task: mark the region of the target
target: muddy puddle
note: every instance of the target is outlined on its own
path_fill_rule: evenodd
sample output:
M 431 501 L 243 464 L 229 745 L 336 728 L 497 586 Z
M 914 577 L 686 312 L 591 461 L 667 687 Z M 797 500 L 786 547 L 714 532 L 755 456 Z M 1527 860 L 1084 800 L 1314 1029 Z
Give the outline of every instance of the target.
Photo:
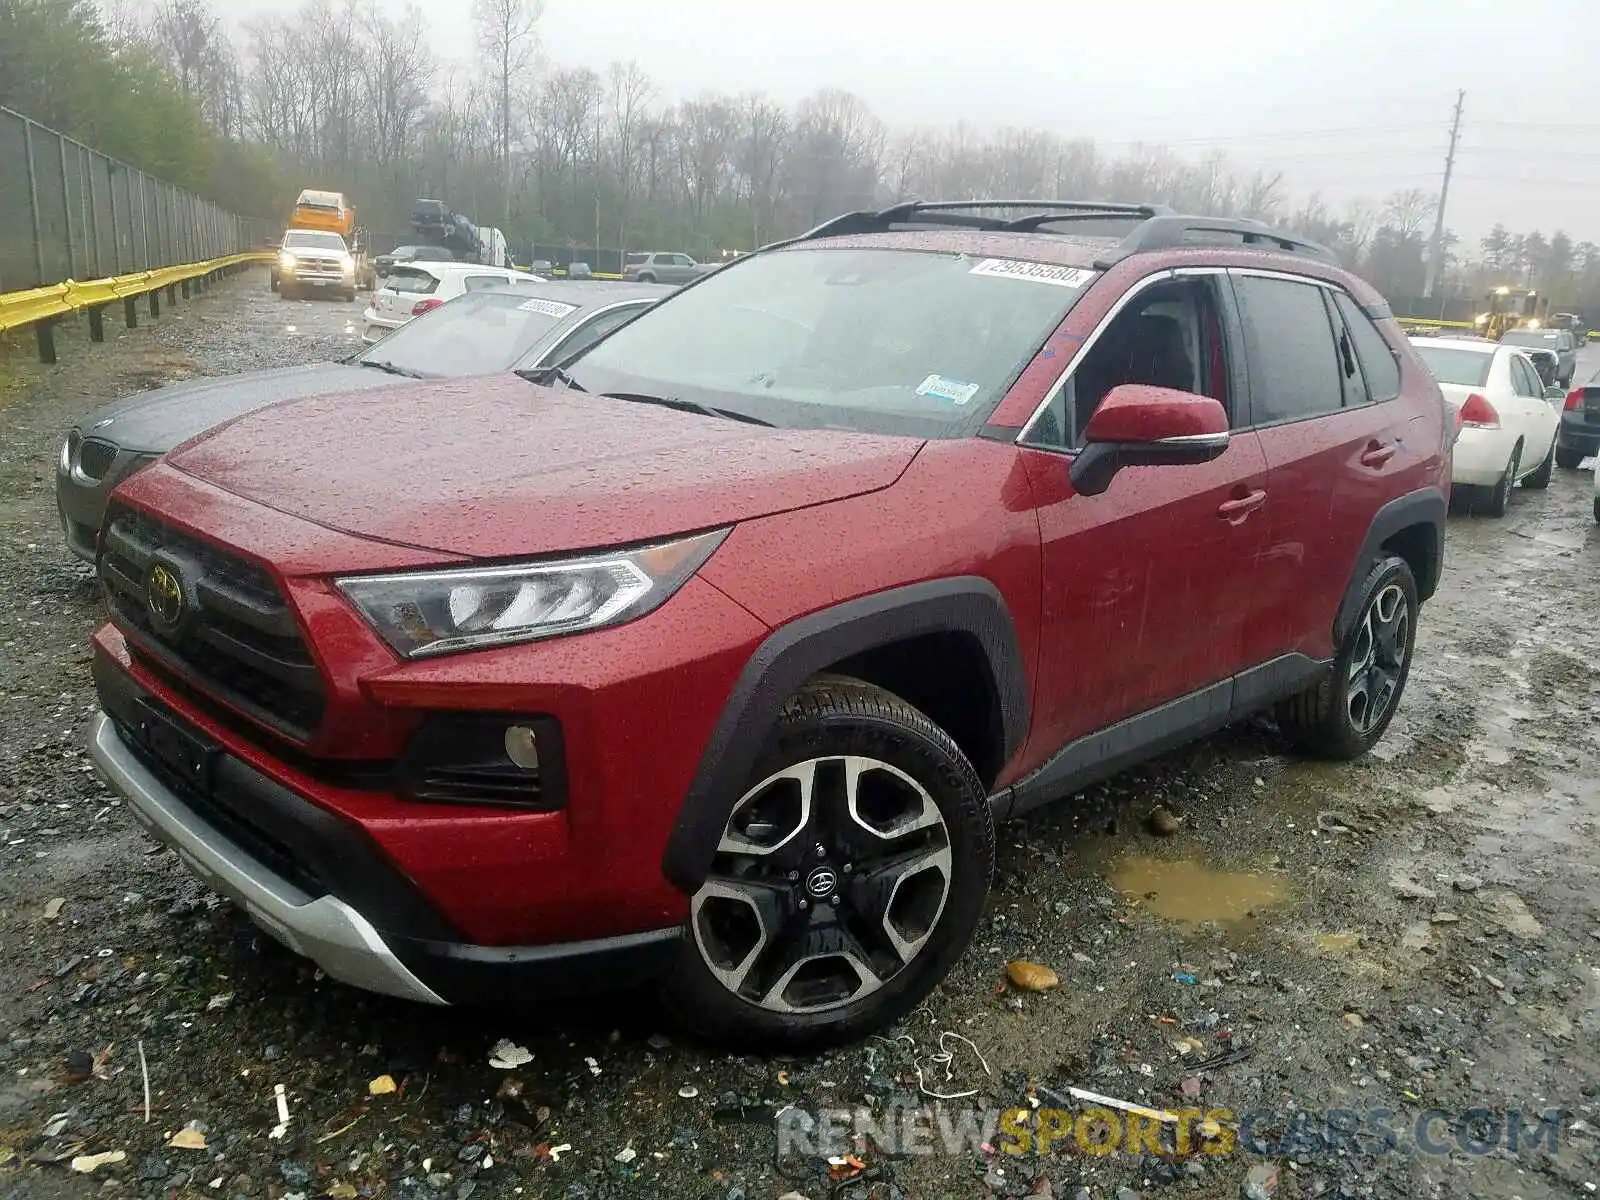
M 1166 920 L 1192 925 L 1209 923 L 1234 924 L 1255 918 L 1264 909 L 1282 902 L 1287 894 L 1283 880 L 1271 875 L 1245 871 L 1217 870 L 1195 859 L 1164 859 L 1136 855 L 1118 860 L 1109 873 L 1111 884 L 1149 912 Z

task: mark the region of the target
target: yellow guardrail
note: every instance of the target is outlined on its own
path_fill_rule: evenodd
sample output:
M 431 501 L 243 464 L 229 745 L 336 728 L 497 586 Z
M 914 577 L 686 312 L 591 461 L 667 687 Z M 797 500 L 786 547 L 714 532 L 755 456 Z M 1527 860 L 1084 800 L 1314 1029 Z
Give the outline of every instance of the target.
M 171 287 L 216 271 L 246 264 L 271 262 L 275 257 L 275 252 L 255 251 L 225 256 L 202 262 L 184 264 L 84 282 L 69 280 L 59 284 L 0 294 L 0 332 L 53 320 L 71 314 L 112 304 L 120 300 Z

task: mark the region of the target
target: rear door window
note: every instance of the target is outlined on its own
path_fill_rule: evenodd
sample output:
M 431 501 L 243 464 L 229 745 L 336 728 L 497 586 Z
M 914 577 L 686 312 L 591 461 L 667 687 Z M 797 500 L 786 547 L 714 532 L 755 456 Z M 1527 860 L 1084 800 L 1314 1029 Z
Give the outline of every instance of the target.
M 1321 286 L 1276 278 L 1236 274 L 1233 279 L 1245 336 L 1251 397 L 1251 422 L 1257 426 L 1293 421 L 1340 411 L 1343 406 L 1344 388 L 1333 334 Z
M 1401 382 L 1399 367 L 1392 348 L 1373 322 L 1346 293 L 1334 292 L 1335 304 L 1353 343 L 1355 354 L 1371 400 L 1377 402 L 1393 399 L 1399 395 Z
M 1530 398 L 1538 398 L 1542 396 L 1542 388 L 1538 383 L 1535 372 L 1523 356 L 1517 355 L 1512 357 L 1510 364 L 1513 389 L 1517 395 Z

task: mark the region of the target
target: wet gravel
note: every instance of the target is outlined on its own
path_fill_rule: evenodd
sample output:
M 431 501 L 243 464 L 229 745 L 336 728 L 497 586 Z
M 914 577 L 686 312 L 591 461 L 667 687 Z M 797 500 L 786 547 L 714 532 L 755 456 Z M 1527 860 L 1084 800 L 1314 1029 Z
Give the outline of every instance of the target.
M 1561 471 L 1547 493 L 1519 492 L 1507 520 L 1452 518 L 1443 590 L 1423 614 L 1408 696 L 1386 742 L 1364 762 L 1336 767 L 1291 759 L 1266 721 L 1238 727 L 1000 832 L 1000 880 L 974 946 L 931 1001 L 893 1034 L 817 1059 L 734 1058 L 689 1043 L 637 994 L 542 1012 L 436 1012 L 361 994 L 321 977 L 191 880 L 170 853 L 155 853 L 87 765 L 81 730 L 93 707 L 85 643 L 102 613 L 90 580 L 62 547 L 53 506 L 52 459 L 67 423 L 107 398 L 169 380 L 333 357 L 359 346 L 359 305 L 277 299 L 256 273 L 97 347 L 68 329 L 56 369 L 31 364 L 26 342 L 0 353 L 0 987 L 0 1197 L 355 1197 L 685 1197 L 1192 1196 L 1563 1197 L 1592 1195 L 1600 1176 L 1600 680 L 1592 650 L 1600 627 L 1600 550 L 1587 477 Z M 975 1144 L 931 1155 L 861 1141 L 830 1167 L 819 1141 L 780 1156 L 776 1123 L 795 1130 L 820 1109 L 861 1109 L 880 1132 L 931 1092 L 975 1094 L 943 1103 L 950 1123 L 968 1107 L 1055 1107 L 1068 1085 L 1159 1109 L 1272 1110 L 1253 1124 L 1261 1152 L 1088 1154 L 1069 1136 L 1047 1155 L 992 1153 Z M 1446 1153 L 1380 1153 L 1380 1142 L 1282 1138 L 1303 1112 L 1390 1109 L 1403 1136 L 1429 1108 Z M 1564 1110 L 1557 1144 L 1462 1148 L 1512 1111 Z M 1061 984 L 1036 994 L 1005 984 L 1005 964 L 1020 958 L 1051 966 Z M 532 1052 L 526 1065 L 500 1071 L 487 1058 L 502 1037 Z M 72 1170 L 73 1157 L 118 1153 L 89 1173 Z M 291 1119 L 275 1138 L 278 1086 Z M 973 1138 L 999 1152 L 1005 1133 Z

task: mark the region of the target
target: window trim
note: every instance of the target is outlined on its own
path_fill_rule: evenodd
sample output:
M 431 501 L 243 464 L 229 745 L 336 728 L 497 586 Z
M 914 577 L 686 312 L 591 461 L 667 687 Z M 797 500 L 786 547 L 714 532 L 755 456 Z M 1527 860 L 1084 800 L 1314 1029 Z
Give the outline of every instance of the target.
M 1071 455 L 1077 453 L 1075 449 L 1042 445 L 1031 440 L 1033 433 L 1055 394 L 1093 348 L 1110 324 L 1139 294 L 1158 283 L 1173 280 L 1179 273 L 1171 268 L 1163 268 L 1136 281 L 1127 287 L 1090 332 L 1080 343 L 1063 368 L 1044 393 L 1036 407 L 1013 439 L 1014 444 L 1031 449 Z M 1070 309 L 1063 322 L 1071 317 Z M 1197 272 L 1211 270 L 1201 267 Z
M 1334 310 L 1343 319 L 1343 314 L 1337 303 L 1337 298 L 1342 295 L 1355 311 L 1368 321 L 1388 355 L 1395 369 L 1396 387 L 1393 394 L 1379 398 L 1373 395 L 1372 381 L 1368 375 L 1358 344 L 1353 347 L 1368 395 L 1368 404 L 1385 404 L 1397 400 L 1404 394 L 1405 376 L 1403 365 L 1398 351 L 1388 341 L 1378 323 L 1379 318 L 1374 318 L 1360 302 L 1344 288 L 1334 288 L 1335 297 Z M 1348 329 L 1349 320 L 1344 321 Z

